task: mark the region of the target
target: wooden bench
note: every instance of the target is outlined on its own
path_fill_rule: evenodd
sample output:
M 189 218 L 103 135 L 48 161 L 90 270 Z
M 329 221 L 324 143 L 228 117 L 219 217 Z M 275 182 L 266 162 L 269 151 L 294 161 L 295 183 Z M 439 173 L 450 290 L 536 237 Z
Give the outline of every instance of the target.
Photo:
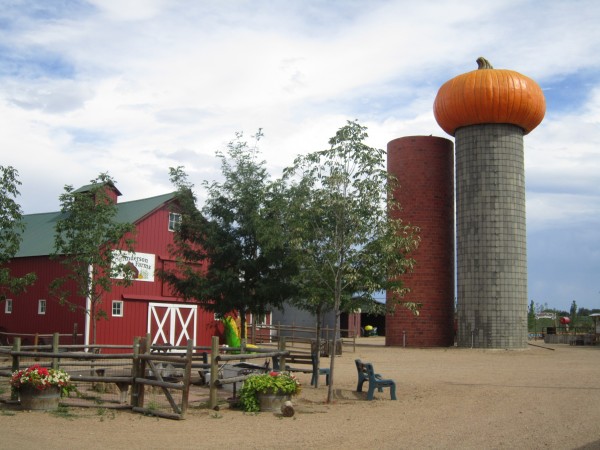
M 383 392 L 383 388 L 386 387 L 390 388 L 391 400 L 397 400 L 396 395 L 396 386 L 395 381 L 388 379 L 383 379 L 380 374 L 375 373 L 372 363 L 363 363 L 360 359 L 356 359 L 355 362 L 357 370 L 358 381 L 357 388 L 357 392 L 362 392 L 363 382 L 368 381 L 369 385 L 367 395 L 367 400 L 373 400 L 375 388 L 379 392 Z
M 285 357 L 286 363 L 285 371 L 312 374 L 311 385 L 316 385 L 318 376 L 321 375 L 326 375 L 326 385 L 329 385 L 330 379 L 330 368 L 319 368 L 317 374 L 315 370 L 316 366 L 316 354 L 300 353 L 292 353 Z M 273 357 L 273 369 L 277 371 L 281 370 L 279 359 L 279 357 Z M 305 368 L 293 367 L 289 364 L 311 365 L 311 368 Z

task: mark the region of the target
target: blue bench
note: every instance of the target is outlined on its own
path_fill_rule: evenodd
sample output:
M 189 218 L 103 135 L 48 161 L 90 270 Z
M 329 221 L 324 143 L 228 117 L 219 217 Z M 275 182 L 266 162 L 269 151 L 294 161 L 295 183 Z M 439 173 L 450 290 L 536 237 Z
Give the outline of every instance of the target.
M 367 395 L 367 400 L 373 400 L 375 389 L 379 392 L 383 392 L 383 388 L 389 388 L 392 401 L 393 400 L 397 400 L 396 395 L 396 385 L 394 380 L 388 379 L 383 379 L 380 374 L 375 373 L 372 363 L 363 363 L 360 359 L 356 359 L 355 361 L 358 377 L 357 392 L 362 392 L 362 388 L 365 381 L 368 381 L 369 385 Z
M 330 368 L 318 367 L 317 362 L 317 353 L 312 353 L 311 357 L 313 368 L 313 372 L 311 381 L 311 385 L 316 386 L 319 375 L 326 375 L 326 385 L 330 385 Z

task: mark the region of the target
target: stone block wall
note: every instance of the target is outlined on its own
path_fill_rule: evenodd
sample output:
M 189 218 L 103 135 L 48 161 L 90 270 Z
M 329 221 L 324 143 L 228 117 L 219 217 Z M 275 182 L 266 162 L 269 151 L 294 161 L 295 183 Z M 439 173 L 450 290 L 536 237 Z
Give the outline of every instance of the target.
M 527 275 L 525 189 L 523 131 L 520 127 L 507 124 L 485 124 L 459 128 L 456 132 L 457 273 L 458 345 L 463 347 L 500 348 L 523 348 L 527 346 Z

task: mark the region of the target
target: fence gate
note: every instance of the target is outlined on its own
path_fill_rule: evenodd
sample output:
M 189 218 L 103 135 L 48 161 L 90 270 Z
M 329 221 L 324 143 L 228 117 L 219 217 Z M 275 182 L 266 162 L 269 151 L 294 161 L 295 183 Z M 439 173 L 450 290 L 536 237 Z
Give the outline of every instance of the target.
M 185 345 L 187 340 L 191 340 L 195 346 L 196 340 L 197 318 L 197 305 L 188 305 L 157 303 L 150 303 L 148 314 L 148 333 L 150 333 L 152 340 L 151 344 L 169 344 L 175 346 Z

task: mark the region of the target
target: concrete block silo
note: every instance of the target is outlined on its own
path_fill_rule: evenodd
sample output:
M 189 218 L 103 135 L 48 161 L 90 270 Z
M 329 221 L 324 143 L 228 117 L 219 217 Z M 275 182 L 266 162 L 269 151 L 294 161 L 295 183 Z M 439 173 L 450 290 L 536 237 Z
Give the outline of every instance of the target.
M 439 125 L 449 134 L 455 136 L 456 162 L 457 280 L 458 345 L 462 347 L 499 348 L 523 348 L 527 346 L 527 273 L 524 151 L 523 137 L 541 122 L 545 113 L 545 99 L 540 87 L 531 79 L 514 71 L 494 69 L 484 58 L 478 58 L 479 69 L 453 78 L 440 88 L 434 104 L 434 114 Z

